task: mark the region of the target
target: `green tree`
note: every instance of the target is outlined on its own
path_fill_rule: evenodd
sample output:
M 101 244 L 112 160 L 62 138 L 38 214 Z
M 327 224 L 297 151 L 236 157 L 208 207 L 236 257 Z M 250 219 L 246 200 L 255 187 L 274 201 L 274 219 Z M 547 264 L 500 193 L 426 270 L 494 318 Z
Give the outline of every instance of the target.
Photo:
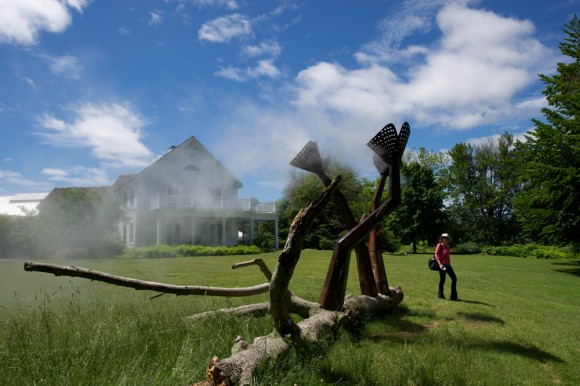
M 119 205 L 108 193 L 106 188 L 65 188 L 53 190 L 41 205 L 36 223 L 36 232 L 39 255 L 44 256 L 49 256 L 57 252 L 72 253 L 89 257 L 104 257 L 119 254 L 121 249 L 117 225 L 123 213 Z
M 516 166 L 517 162 L 512 135 L 505 133 L 496 141 L 490 140 L 487 144 L 476 146 L 464 143 L 456 144 L 449 152 L 452 162 L 446 173 L 445 178 L 449 196 L 451 200 L 448 211 L 451 220 L 455 225 L 456 238 L 472 241 L 484 244 L 495 244 L 512 241 L 517 234 L 517 230 L 512 201 L 519 188 Z
M 443 190 L 436 180 L 433 169 L 416 161 L 404 163 L 401 172 L 405 179 L 401 194 L 401 203 L 389 219 L 389 227 L 405 244 L 412 243 L 413 247 L 413 253 L 417 253 L 417 243 L 422 240 L 433 243 L 441 229 L 444 222 L 443 205 Z
M 0 215 L 0 258 L 20 258 L 35 256 L 35 251 L 34 232 L 33 232 L 35 216 L 31 213 L 24 216 L 12 216 Z
M 533 119 L 535 127 L 526 137 L 527 142 L 519 144 L 518 149 L 522 166 L 521 171 L 523 188 L 514 201 L 514 206 L 524 233 L 528 238 L 549 244 L 580 244 L 580 64 L 580 21 L 575 14 L 564 30 L 566 36 L 559 46 L 562 54 L 570 58 L 569 62 L 557 64 L 557 72 L 551 76 L 541 74 L 540 78 L 546 85 L 544 92 L 549 106 L 541 109 L 546 121 Z

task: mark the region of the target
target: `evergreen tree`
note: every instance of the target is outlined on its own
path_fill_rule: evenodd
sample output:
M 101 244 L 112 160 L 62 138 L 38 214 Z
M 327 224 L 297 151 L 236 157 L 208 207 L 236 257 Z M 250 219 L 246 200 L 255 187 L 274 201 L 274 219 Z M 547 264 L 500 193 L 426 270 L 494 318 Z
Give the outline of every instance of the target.
M 529 239 L 550 244 L 571 244 L 578 245 L 580 241 L 580 77 L 580 22 L 576 14 L 565 27 L 564 31 L 566 35 L 559 47 L 563 55 L 569 57 L 571 61 L 557 64 L 557 73 L 551 76 L 541 74 L 540 78 L 546 85 L 544 92 L 549 105 L 541 110 L 546 120 L 533 119 L 535 127 L 526 137 L 527 141 L 518 145 L 520 157 L 523 189 L 514 201 L 516 212 L 524 232 Z

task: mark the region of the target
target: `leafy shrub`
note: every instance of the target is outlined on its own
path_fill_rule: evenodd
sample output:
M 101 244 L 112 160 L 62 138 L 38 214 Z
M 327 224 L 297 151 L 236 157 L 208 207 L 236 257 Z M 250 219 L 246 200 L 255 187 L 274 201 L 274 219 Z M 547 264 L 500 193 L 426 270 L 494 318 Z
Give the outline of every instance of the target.
M 453 246 L 453 251 L 454 253 L 465 254 L 473 254 L 480 253 L 481 251 L 481 247 L 477 244 L 473 242 L 466 242 Z
M 254 245 L 241 245 L 228 247 L 224 246 L 213 247 L 207 246 L 183 244 L 178 246 L 163 245 L 143 247 L 129 249 L 125 249 L 120 257 L 129 259 L 142 258 L 156 258 L 173 257 L 196 256 L 214 256 L 237 255 L 242 255 L 257 254 L 261 253 L 260 248 Z
M 567 259 L 574 258 L 573 253 L 567 249 L 553 246 L 545 246 L 529 243 L 531 244 L 517 244 L 509 246 L 487 246 L 482 249 L 482 253 L 488 255 L 512 256 L 539 259 Z

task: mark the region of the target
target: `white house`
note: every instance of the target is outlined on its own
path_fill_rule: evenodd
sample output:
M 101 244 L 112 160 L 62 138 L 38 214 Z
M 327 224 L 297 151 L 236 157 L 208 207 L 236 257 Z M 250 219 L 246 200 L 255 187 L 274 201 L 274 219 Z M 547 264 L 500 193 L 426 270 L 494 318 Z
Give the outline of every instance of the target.
M 278 249 L 278 215 L 276 211 L 275 203 L 262 204 L 252 199 L 238 199 L 238 191 L 243 184 L 225 168 L 196 138 L 192 137 L 177 146 L 171 147 L 167 153 L 152 164 L 137 174 L 131 175 L 121 175 L 114 184 L 111 191 L 122 203 L 126 214 L 118 227 L 125 245 L 138 247 L 165 244 L 171 245 L 185 243 L 208 245 L 235 245 L 242 242 L 252 242 L 255 236 L 256 224 L 263 221 L 273 222 L 275 231 L 276 247 Z

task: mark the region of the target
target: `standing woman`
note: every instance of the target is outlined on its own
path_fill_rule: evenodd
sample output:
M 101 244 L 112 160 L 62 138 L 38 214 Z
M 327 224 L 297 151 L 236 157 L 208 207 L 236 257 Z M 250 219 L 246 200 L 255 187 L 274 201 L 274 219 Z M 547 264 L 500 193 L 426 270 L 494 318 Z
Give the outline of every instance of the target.
M 451 265 L 450 256 L 450 244 L 449 246 L 450 237 L 448 233 L 443 233 L 440 237 L 435 252 L 435 257 L 438 262 L 440 268 L 439 272 L 440 278 L 438 290 L 438 298 L 445 299 L 444 292 L 444 286 L 447 274 L 451 279 L 451 293 L 450 300 L 455 301 L 459 301 L 456 285 L 457 283 L 457 278 Z

